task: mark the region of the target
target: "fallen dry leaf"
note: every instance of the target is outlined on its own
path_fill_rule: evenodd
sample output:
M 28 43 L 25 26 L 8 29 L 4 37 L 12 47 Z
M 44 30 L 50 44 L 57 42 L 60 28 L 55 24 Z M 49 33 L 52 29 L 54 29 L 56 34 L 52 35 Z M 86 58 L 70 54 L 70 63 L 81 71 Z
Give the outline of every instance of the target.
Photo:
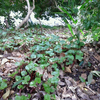
M 83 52 L 87 54 L 88 54 L 88 48 L 89 47 L 85 46 L 80 50 Z
M 65 98 L 72 97 L 72 92 L 69 90 L 66 91 L 66 87 L 64 87 L 62 95 L 62 98 Z
M 0 65 L 0 69 L 4 70 L 2 69 L 5 68 L 5 65 Z
M 4 65 L 8 68 L 10 68 L 12 64 L 8 62 Z
M 3 58 L 1 64 L 2 65 L 9 61 L 7 58 Z
M 53 67 L 49 66 L 48 65 L 47 70 L 50 74 L 52 72 L 52 68 Z
M 49 74 L 48 73 L 48 78 L 53 78 L 53 75 Z
M 4 55 L 0 55 L 0 58 L 4 57 L 2 56 Z
M 68 67 L 65 67 L 65 72 L 67 72 L 72 73 L 70 64 Z
M 93 92 L 87 88 L 84 87 L 82 90 L 83 92 L 89 95 L 94 95 L 95 94 L 94 90 Z
M 96 82 L 96 80 L 92 79 L 92 80 L 91 84 L 95 84 Z
M 73 95 L 72 98 L 72 100 L 77 100 L 77 99 L 76 95 Z
M 12 89 L 10 93 L 10 94 L 14 94 L 15 93 Z
M 3 75 L 6 75 L 8 72 L 9 74 L 10 68 L 7 68 L 3 73 Z
M 64 71 L 60 70 L 59 74 L 62 79 L 64 76 Z
M 16 56 L 19 57 L 23 55 L 19 52 L 12 52 L 13 56 Z
M 2 96 L 4 100 L 8 98 L 6 97 L 9 97 L 10 93 L 10 88 L 7 88 L 6 93 Z
M 44 71 L 41 67 L 37 67 L 36 70 L 39 74 L 43 74 L 43 70 Z
M 48 76 L 48 74 L 46 70 L 45 71 L 43 75 L 43 79 L 44 81 L 47 80 Z
M 100 57 L 96 52 L 94 56 L 100 63 Z
M 75 88 L 76 90 L 77 86 L 76 87 L 70 86 L 69 88 L 74 94 L 75 92 Z
M 78 96 L 84 100 L 90 100 L 88 95 L 83 92 L 82 91 L 80 88 L 77 88 L 76 91 Z
M 84 73 L 80 75 L 82 76 L 81 77 L 85 79 L 86 81 L 87 75 L 88 74 Z
M 65 82 L 60 81 L 59 80 L 58 85 L 63 86 L 65 86 Z
M 60 53 L 60 57 L 65 57 L 65 53 Z
M 56 95 L 56 100 L 61 100 L 59 96 Z
M 68 87 L 71 86 L 72 86 L 72 84 L 69 80 L 65 78 L 65 81 Z
M 81 88 L 85 87 L 85 84 L 87 83 L 83 82 L 77 85 Z
M 62 94 L 63 90 L 63 88 L 61 88 L 58 84 L 57 89 L 57 95 L 58 95 Z
M 11 54 L 13 53 L 6 53 L 8 54 L 4 54 L 3 57 L 6 58 L 14 55 Z
M 70 97 L 70 95 L 69 94 L 68 95 L 66 90 L 66 87 L 63 88 L 63 93 L 62 93 L 62 97 Z M 66 94 L 67 94 L 67 95 Z
M 15 57 L 7 57 L 9 60 L 20 61 L 25 60 L 23 58 Z
M 77 86 L 77 82 L 70 77 L 67 79 L 74 85 L 72 86 Z

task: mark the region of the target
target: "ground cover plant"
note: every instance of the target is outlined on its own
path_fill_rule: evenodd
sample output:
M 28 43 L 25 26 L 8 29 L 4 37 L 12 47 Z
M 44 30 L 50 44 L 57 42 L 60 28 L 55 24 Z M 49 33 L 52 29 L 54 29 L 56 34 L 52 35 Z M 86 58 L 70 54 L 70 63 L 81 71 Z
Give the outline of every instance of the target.
M 79 70 L 83 68 L 87 69 L 92 68 L 92 64 L 89 60 L 86 64 L 86 62 L 84 58 L 85 56 L 84 49 L 83 49 L 85 45 L 83 40 L 85 40 L 83 38 L 79 40 L 76 36 L 72 36 L 66 39 L 63 39 L 56 35 L 52 34 L 42 34 L 44 35 L 37 34 L 33 34 L 31 29 L 27 30 L 27 32 L 21 34 L 20 32 L 10 31 L 13 29 L 11 29 L 4 33 L 9 34 L 7 35 L 3 34 L 1 38 L 5 38 L 5 41 L 1 41 L 1 47 L 0 51 L 5 55 L 1 56 L 1 66 L 2 71 L 6 68 L 2 66 L 4 66 L 7 62 L 11 63 L 13 58 L 16 63 L 13 63 L 17 66 L 15 68 L 11 68 L 4 76 L 4 80 L 1 76 L 0 79 L 1 79 L 0 83 L 1 91 L 1 96 L 3 99 L 7 98 L 11 99 L 11 95 L 10 92 L 8 94 L 8 88 L 11 92 L 13 89 L 14 93 L 13 96 L 15 99 L 26 100 L 34 98 L 40 98 L 43 100 L 47 100 L 47 99 L 51 100 L 55 100 L 57 97 L 57 93 L 56 93 L 59 83 L 63 88 L 64 86 L 59 81 L 61 80 L 62 74 L 61 76 L 61 71 L 63 71 L 65 75 L 69 74 L 69 76 L 70 76 L 75 74 L 78 66 L 80 67 Z M 88 76 L 89 77 L 84 77 L 81 75 L 85 72 L 81 72 L 78 77 L 73 77 L 74 80 L 77 80 L 77 78 L 82 82 L 86 84 L 86 85 L 90 85 L 91 84 L 95 74 L 95 78 L 98 77 L 99 79 L 100 74 L 99 69 L 97 70 L 93 70 L 89 71 Z M 25 58 L 18 61 L 18 60 L 15 59 L 19 59 L 23 56 L 19 55 L 18 54 L 18 58 L 14 59 L 12 52 L 19 52 L 24 53 L 25 57 Z M 5 51 L 9 52 L 4 54 L 4 51 Z M 13 32 L 16 35 L 11 35 Z M 26 92 L 26 95 L 21 95 Z M 32 96 L 33 92 L 36 95 Z M 8 37 L 10 34 L 11 36 L 10 38 Z M 9 71 L 12 69 L 14 71 Z M 85 67 L 87 64 L 87 68 Z M 76 67 L 74 66 L 79 65 Z M 6 81 L 10 80 L 9 81 L 9 82 Z M 17 95 L 14 94 L 18 93 L 17 94 Z
M 1 12 L 4 11 L 2 14 L 5 16 L 8 21 L 8 25 L 5 19 L 5 24 L 0 30 L 0 99 L 3 100 L 18 100 L 16 99 L 23 100 L 100 100 L 100 34 L 100 30 L 99 15 L 100 11 L 98 10 L 100 5 L 98 0 L 84 0 L 77 2 L 77 0 L 67 1 L 61 0 L 57 0 L 59 1 L 54 0 L 54 4 L 52 1 L 48 2 L 44 1 L 34 3 L 34 1 L 25 0 L 27 1 L 22 3 L 16 1 L 14 4 L 14 2 L 8 2 L 5 0 L 3 4 Z M 44 17 L 48 18 L 44 15 L 44 11 L 46 8 L 50 11 L 46 13 L 54 16 L 54 12 L 63 18 L 61 19 L 65 22 L 65 26 L 56 26 L 52 27 L 46 26 L 41 24 L 39 17 Z M 10 15 L 11 8 L 16 4 L 16 6 L 14 9 L 15 12 L 19 10 L 21 6 L 23 9 L 19 11 L 23 13 L 22 19 L 27 13 L 27 16 L 23 20 L 21 24 L 16 27 L 9 22 L 12 22 L 9 13 Z M 40 23 L 39 25 L 33 25 L 33 23 L 28 27 L 20 28 L 24 22 L 26 22 L 33 10 L 37 12 L 36 16 Z M 27 2 L 28 11 L 24 11 L 25 6 Z M 7 11 L 3 8 L 8 5 L 9 9 Z M 43 7 L 41 4 L 46 2 L 47 6 Z M 52 5 L 51 10 L 47 8 L 49 4 Z M 30 6 L 33 1 L 33 6 L 31 10 Z M 56 9 L 53 8 L 55 4 Z M 18 10 L 16 7 L 19 6 Z M 38 9 L 35 9 L 35 5 L 36 7 Z M 37 14 L 40 12 L 42 14 Z M 6 25 L 6 30 L 4 26 Z M 68 5 L 66 8 L 66 4 Z M 13 27 L 9 27 L 12 26 L 13 25 Z

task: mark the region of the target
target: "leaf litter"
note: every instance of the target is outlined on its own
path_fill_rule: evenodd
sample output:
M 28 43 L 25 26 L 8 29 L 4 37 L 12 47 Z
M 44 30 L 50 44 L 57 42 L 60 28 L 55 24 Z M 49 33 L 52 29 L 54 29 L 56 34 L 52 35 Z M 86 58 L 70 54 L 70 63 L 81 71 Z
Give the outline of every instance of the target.
M 64 71 L 60 68 L 59 76 L 59 80 L 57 88 L 58 89 L 54 92 L 56 96 L 56 100 L 100 100 L 100 78 L 95 76 L 93 75 L 95 74 L 90 74 L 92 75 L 91 80 L 89 80 L 90 78 L 88 75 L 93 71 L 100 71 L 100 54 L 96 52 L 99 52 L 94 49 L 99 47 L 95 46 L 94 48 L 92 44 L 86 44 L 82 49 L 83 53 L 84 51 L 84 56 L 82 64 L 79 67 L 78 63 L 75 63 L 72 69 L 71 65 L 67 66 L 66 66 Z M 7 91 L 1 90 L 0 91 L 0 97 L 4 99 L 10 98 L 14 98 L 14 97 L 16 93 L 19 95 L 28 95 L 29 88 L 23 89 L 25 90 L 20 93 L 15 87 L 13 89 L 11 88 L 14 83 L 13 80 L 8 74 L 10 74 L 14 72 L 16 72 L 16 70 L 18 67 L 19 66 L 15 64 L 15 62 L 28 61 L 29 64 L 29 60 L 27 60 L 28 54 L 26 55 L 19 52 L 15 52 L 15 51 L 10 53 L 8 53 L 1 55 L 0 56 L 0 67 L 0 76 L 5 79 L 10 80 L 6 83 L 9 85 L 9 88 L 4 89 Z M 42 88 L 42 84 L 38 85 L 38 89 L 37 87 L 34 92 L 31 92 L 31 100 L 43 100 L 45 94 L 46 94 Z M 38 72 L 41 74 L 43 74 L 43 80 L 41 81 L 44 81 L 48 79 L 48 77 L 51 78 L 54 76 L 50 74 L 52 71 L 53 70 L 49 68 L 50 66 L 50 64 L 48 68 L 49 69 L 45 69 L 45 70 L 40 67 L 37 68 L 37 72 Z M 28 63 L 20 65 L 22 71 L 24 69 L 27 64 Z M 86 81 L 82 83 L 79 78 L 80 76 Z M 60 55 L 60 58 L 65 56 L 64 52 L 63 54 L 62 52 Z M 34 61 L 34 63 L 38 61 L 40 59 L 35 58 Z M 96 72 L 96 73 L 99 77 L 100 74 Z M 90 84 L 86 85 L 86 83 L 87 82 Z M 53 61 L 51 64 L 54 64 Z M 91 50 L 89 49 L 92 48 Z M 64 63 L 63 65 L 65 66 Z M 95 80 L 94 82 L 92 81 Z M 26 93 L 25 91 L 26 89 Z M 91 63 L 88 63 L 89 62 Z

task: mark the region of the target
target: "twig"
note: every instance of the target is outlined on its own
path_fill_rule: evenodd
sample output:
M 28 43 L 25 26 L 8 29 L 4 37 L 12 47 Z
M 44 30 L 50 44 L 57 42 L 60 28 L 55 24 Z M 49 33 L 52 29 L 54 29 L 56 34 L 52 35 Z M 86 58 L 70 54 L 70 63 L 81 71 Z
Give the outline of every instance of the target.
M 86 88 L 92 92 L 94 94 L 96 94 L 96 92 L 95 92 L 90 88 L 88 87 L 90 86 L 85 86 L 85 88 Z

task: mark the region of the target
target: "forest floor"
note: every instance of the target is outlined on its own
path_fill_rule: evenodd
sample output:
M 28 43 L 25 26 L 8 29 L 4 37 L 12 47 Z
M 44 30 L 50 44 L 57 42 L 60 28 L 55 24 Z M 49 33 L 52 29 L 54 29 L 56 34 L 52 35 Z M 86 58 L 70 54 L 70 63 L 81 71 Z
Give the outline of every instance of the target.
M 56 100 L 100 100 L 100 72 L 99 74 L 100 68 L 100 41 L 96 42 L 95 41 L 92 43 L 88 43 L 81 47 L 81 51 L 84 53 L 82 61 L 79 61 L 75 60 L 73 64 L 67 65 L 65 65 L 65 62 L 58 64 L 59 72 L 59 79 L 58 83 L 57 88 L 54 93 L 56 96 Z M 4 51 L 0 50 L 0 77 L 2 77 L 2 79 L 6 79 L 7 81 L 7 86 L 5 89 L 1 90 L 0 91 L 0 100 L 15 100 L 15 95 L 23 95 L 27 96 L 28 93 L 31 94 L 31 99 L 29 100 L 44 100 L 45 91 L 43 89 L 42 84 L 38 85 L 38 90 L 36 87 L 34 91 L 33 91 L 28 87 L 27 86 L 22 90 L 16 88 L 16 85 L 13 89 L 12 87 L 15 82 L 14 75 L 13 79 L 10 75 L 9 77 L 9 74 L 16 72 L 19 67 L 21 68 L 21 70 L 19 70 L 18 74 L 23 70 L 25 70 L 25 65 L 26 67 L 27 63 L 24 63 L 19 66 L 16 63 L 23 61 L 26 62 L 26 61 L 30 62 L 30 59 L 27 58 L 30 57 L 31 53 L 30 51 L 29 53 L 29 44 L 27 47 L 27 45 L 23 43 L 22 45 L 16 45 L 16 47 L 19 46 L 20 48 L 16 50 L 5 48 L 5 50 Z M 65 40 L 69 37 L 71 33 L 69 32 L 67 28 L 52 29 L 48 29 L 44 28 L 42 31 L 45 33 L 58 35 L 61 39 Z M 50 73 L 50 64 L 47 69 L 45 69 L 43 77 L 44 79 L 52 77 L 52 76 Z M 43 71 L 43 69 L 39 68 L 38 67 L 38 72 L 42 73 Z M 91 83 L 87 85 L 86 83 L 90 80 L 88 79 L 90 78 L 92 79 Z M 38 62 L 39 59 L 36 58 L 32 61 Z M 63 53 L 59 55 L 64 57 Z M 64 66 L 64 70 L 62 70 L 62 66 Z M 91 74 L 91 73 L 93 73 L 92 77 Z M 7 43 L 2 42 L 5 44 Z M 19 43 L 21 41 L 20 39 Z M 87 76 L 91 75 L 90 76 L 90 77 Z M 43 83 L 43 78 L 42 81 Z M 56 56 L 58 56 L 57 54 Z M 34 32 L 33 33 L 34 35 Z M 96 73 L 97 72 L 99 73 Z

